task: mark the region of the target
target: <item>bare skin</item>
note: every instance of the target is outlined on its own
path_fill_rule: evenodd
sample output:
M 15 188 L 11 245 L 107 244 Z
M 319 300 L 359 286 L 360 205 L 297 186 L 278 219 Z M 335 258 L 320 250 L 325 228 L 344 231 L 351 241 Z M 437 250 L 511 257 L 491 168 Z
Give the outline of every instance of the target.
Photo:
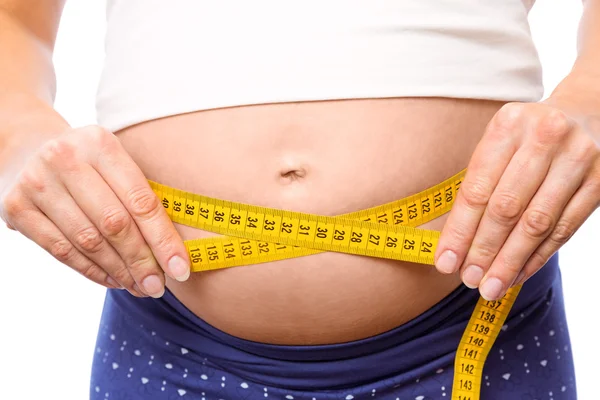
M 52 109 L 55 85 L 51 56 L 64 1 L 0 0 L 0 60 L 0 96 L 0 216 L 9 228 L 18 230 L 75 271 L 108 288 L 125 287 L 132 295 L 161 297 L 165 284 L 191 310 L 215 326 L 240 337 L 272 343 L 309 344 L 341 342 L 377 334 L 411 320 L 459 286 L 459 269 L 463 280 L 489 298 L 498 298 L 512 283 L 521 282 L 537 271 L 600 204 L 600 137 L 599 118 L 600 0 L 586 0 L 580 30 L 579 57 L 572 71 L 545 103 L 504 107 L 498 102 L 437 98 L 335 101 L 262 105 L 199 112 L 147 122 L 114 134 L 100 127 L 72 128 Z M 435 268 L 332 253 L 189 276 L 189 262 L 182 240 L 208 234 L 172 224 L 145 179 L 221 198 L 293 210 L 333 215 L 373 206 L 419 192 L 468 166 L 469 170 L 447 224 L 442 217 L 424 227 L 444 231 L 436 256 L 438 273 Z M 578 187 L 562 188 L 561 181 L 574 159 L 579 164 Z M 524 177 L 517 169 L 537 157 L 545 160 L 540 172 Z M 553 195 L 551 204 L 544 204 L 531 197 L 538 187 Z M 511 208 L 502 207 L 508 189 L 515 191 Z M 555 165 L 559 174 L 543 174 L 547 165 Z M 506 161 L 517 153 L 517 163 Z
M 465 167 L 488 122 L 502 104 L 497 102 L 430 98 L 426 99 L 391 99 L 275 104 L 204 111 L 147 122 L 116 133 L 118 138 L 148 178 L 177 188 L 229 200 L 325 215 L 336 215 L 370 207 L 401 198 L 442 181 Z M 415 317 L 447 295 L 461 283 L 458 275 L 442 275 L 430 266 L 333 253 L 325 253 L 312 256 L 210 272 L 193 274 L 185 283 L 167 279 L 167 287 L 192 311 L 213 325 L 234 335 L 262 342 L 293 344 L 333 343 L 359 339 L 388 330 Z M 176 225 L 182 237 L 188 239 L 211 235 L 192 228 Z M 445 219 L 441 217 L 424 227 L 441 230 Z

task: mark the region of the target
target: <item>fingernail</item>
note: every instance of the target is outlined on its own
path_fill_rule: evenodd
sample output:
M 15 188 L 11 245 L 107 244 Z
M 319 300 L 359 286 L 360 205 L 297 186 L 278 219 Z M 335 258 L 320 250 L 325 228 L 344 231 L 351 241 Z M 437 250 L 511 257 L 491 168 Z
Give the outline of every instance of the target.
M 523 269 L 519 274 L 515 280 L 513 284 L 513 286 L 517 286 L 521 284 L 525 277 L 525 272 Z
M 478 266 L 474 265 L 469 265 L 465 270 L 462 275 L 463 283 L 468 287 L 472 289 L 478 287 L 484 275 L 483 269 Z
M 481 284 L 480 289 L 480 293 L 482 297 L 486 300 L 491 301 L 496 300 L 500 298 L 503 290 L 503 284 L 498 278 L 492 277 L 487 279 Z
M 436 266 L 439 271 L 448 274 L 455 272 L 457 261 L 457 257 L 454 252 L 450 250 L 445 250 L 438 259 Z
M 154 298 L 159 298 L 163 295 L 165 290 L 161 280 L 157 275 L 150 275 L 145 278 L 142 282 L 142 286 L 144 287 L 145 292 L 149 295 Z
M 115 280 L 111 277 L 109 275 L 106 279 L 106 283 L 110 286 L 115 289 L 123 289 L 123 287 Z
M 177 280 L 181 282 L 185 281 L 189 278 L 190 274 L 190 267 L 181 257 L 177 256 L 173 256 L 168 263 L 168 267 L 171 273 L 175 278 Z

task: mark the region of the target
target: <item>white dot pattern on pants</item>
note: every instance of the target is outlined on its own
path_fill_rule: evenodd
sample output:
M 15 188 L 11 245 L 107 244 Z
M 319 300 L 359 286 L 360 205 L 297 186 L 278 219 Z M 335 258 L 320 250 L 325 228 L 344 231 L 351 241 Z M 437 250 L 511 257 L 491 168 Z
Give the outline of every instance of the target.
M 90 393 L 92 400 L 154 399 L 159 400 L 172 400 L 183 397 L 204 400 L 262 399 L 311 400 L 363 400 L 370 398 L 389 400 L 435 400 L 450 397 L 454 368 L 452 356 L 440 360 L 412 375 L 410 371 L 357 385 L 351 389 L 327 390 L 291 390 L 247 377 L 237 376 L 219 366 L 219 361 L 198 352 L 193 341 L 183 342 L 156 324 L 145 321 L 134 325 L 135 329 L 124 329 L 125 322 L 102 324 L 97 345 L 93 348 L 94 368 Z M 575 382 L 569 366 L 572 362 L 566 327 L 560 320 L 544 320 L 530 323 L 530 319 L 546 317 L 544 312 L 518 312 L 504 325 L 498 343 L 489 354 L 482 390 L 488 397 L 500 400 L 513 400 L 523 396 L 513 395 L 526 385 L 528 391 L 533 381 L 540 391 L 531 395 L 531 399 L 569 400 L 574 398 Z M 541 303 L 543 307 L 553 307 L 554 301 L 549 304 Z M 376 371 L 379 366 L 375 362 L 370 368 Z M 425 345 L 422 350 L 426 355 L 428 350 Z M 286 375 L 283 369 L 277 372 Z

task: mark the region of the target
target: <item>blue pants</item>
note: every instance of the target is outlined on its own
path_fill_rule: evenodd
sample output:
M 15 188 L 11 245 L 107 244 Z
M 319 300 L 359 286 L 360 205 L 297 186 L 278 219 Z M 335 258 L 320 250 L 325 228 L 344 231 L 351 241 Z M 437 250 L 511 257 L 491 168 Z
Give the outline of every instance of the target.
M 193 314 L 168 291 L 161 299 L 136 298 L 122 290 L 108 290 L 98 336 L 91 378 L 91 398 L 107 400 L 170 399 L 227 400 L 231 399 L 346 400 L 374 399 L 411 400 L 449 399 L 452 389 L 454 355 L 462 334 L 478 298 L 478 292 L 461 286 L 436 305 L 412 321 L 385 333 L 365 339 L 341 344 L 309 346 L 281 346 L 248 341 L 227 334 L 213 327 Z M 565 317 L 558 257 L 554 256 L 545 267 L 525 284 L 485 364 L 481 400 L 576 399 L 573 362 Z

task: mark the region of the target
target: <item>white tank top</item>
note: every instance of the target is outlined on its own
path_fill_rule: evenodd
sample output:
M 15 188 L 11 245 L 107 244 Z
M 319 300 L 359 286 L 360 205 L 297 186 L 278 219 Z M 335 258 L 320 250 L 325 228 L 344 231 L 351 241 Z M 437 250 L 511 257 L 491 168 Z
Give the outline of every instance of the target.
M 513 101 L 538 101 L 543 92 L 539 59 L 531 37 L 527 18 L 531 0 L 320 0 L 287 1 L 279 0 L 228 1 L 224 0 L 108 0 L 105 63 L 97 95 L 97 115 L 99 123 L 114 131 L 141 122 L 170 115 L 222 107 L 268 103 L 336 99 L 435 96 Z

